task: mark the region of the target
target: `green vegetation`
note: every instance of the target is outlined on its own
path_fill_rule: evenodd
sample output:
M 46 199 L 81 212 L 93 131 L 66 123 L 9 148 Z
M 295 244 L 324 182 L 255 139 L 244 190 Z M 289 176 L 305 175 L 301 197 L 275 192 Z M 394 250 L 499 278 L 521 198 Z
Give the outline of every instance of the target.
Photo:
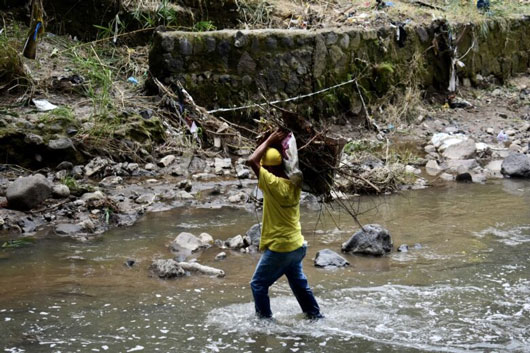
M 85 95 L 91 99 L 95 113 L 101 113 L 106 112 L 113 107 L 112 97 L 113 85 L 113 76 L 112 67 L 104 63 L 96 51 L 95 47 L 91 45 L 88 50 L 74 49 L 67 51 L 71 58 L 79 73 L 86 77 L 87 81 L 84 86 Z
M 25 237 L 17 239 L 12 239 L 7 241 L 2 244 L 1 248 L 5 249 L 14 248 L 18 248 L 25 247 L 31 245 L 35 243 L 35 238 L 31 237 Z
M 139 5 L 132 13 L 133 18 L 140 24 L 142 28 L 153 28 L 159 25 L 162 25 L 168 27 L 174 27 L 178 26 L 179 22 L 179 14 L 176 9 L 174 5 L 168 0 L 161 0 L 159 4 L 155 9 L 150 11 L 145 9 L 141 9 Z
M 215 25 L 210 21 L 198 21 L 200 22 L 195 23 L 193 27 L 193 31 L 198 32 L 213 31 L 217 29 Z
M 14 26 L 12 35 L 8 35 L 6 27 L 2 28 L 5 30 L 0 35 L 0 92 L 6 90 L 18 90 L 18 88 L 28 88 L 31 84 L 31 80 L 24 68 L 19 52 L 19 48 L 20 42 L 17 33 L 19 31 L 18 26 Z

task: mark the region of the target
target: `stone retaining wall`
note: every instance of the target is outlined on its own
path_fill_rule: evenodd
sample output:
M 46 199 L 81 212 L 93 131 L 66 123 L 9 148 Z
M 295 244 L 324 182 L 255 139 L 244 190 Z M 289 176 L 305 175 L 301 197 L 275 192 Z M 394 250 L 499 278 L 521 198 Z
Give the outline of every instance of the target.
M 322 29 L 317 31 L 295 30 L 253 30 L 245 31 L 227 30 L 201 33 L 179 32 L 157 33 L 150 54 L 150 73 L 169 85 L 179 79 L 198 103 L 209 109 L 236 106 L 258 101 L 280 99 L 309 93 L 357 77 L 366 99 L 376 99 L 395 87 L 400 89 L 417 82 L 423 87 L 444 91 L 448 88 L 454 46 L 458 47 L 456 58 L 470 51 L 461 61 L 466 65 L 458 68 L 458 78 L 475 80 L 477 73 L 483 76 L 494 75 L 501 80 L 515 73 L 526 71 L 530 65 L 530 19 L 516 19 L 505 22 L 490 21 L 480 24 L 450 25 L 444 21 L 435 21 L 428 27 L 405 26 L 402 30 L 396 27 L 364 30 L 349 28 Z M 348 85 L 313 98 L 298 101 L 297 109 L 320 115 L 341 110 L 347 110 L 359 104 L 356 86 Z

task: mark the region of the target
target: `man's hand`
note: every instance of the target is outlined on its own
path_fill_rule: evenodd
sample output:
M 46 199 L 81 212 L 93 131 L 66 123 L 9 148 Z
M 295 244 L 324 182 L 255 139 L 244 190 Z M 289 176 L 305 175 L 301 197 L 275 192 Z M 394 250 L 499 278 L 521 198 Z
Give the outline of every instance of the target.
M 275 131 L 270 135 L 269 136 L 267 140 L 269 141 L 268 147 L 272 145 L 279 145 L 287 135 L 288 133 L 282 130 L 278 129 Z

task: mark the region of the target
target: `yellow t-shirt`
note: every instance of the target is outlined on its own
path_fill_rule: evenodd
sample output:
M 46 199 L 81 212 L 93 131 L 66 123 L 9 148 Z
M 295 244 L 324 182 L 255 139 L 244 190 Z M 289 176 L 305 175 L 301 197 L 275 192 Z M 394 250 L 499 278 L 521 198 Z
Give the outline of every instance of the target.
M 301 188 L 295 186 L 287 179 L 278 177 L 261 167 L 259 174 L 259 181 L 258 186 L 263 192 L 264 198 L 261 239 L 260 240 L 260 250 L 268 249 L 278 252 L 288 252 L 296 250 L 303 245 L 304 239 L 301 232 L 299 205 L 300 201 Z

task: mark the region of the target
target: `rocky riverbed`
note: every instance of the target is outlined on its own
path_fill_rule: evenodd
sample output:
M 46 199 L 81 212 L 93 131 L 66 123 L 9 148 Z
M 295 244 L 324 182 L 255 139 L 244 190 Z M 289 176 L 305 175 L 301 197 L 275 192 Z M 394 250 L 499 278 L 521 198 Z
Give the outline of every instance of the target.
M 242 150 L 240 156 L 224 157 L 223 153 L 181 154 L 161 155 L 151 163 L 116 162 L 104 157 L 97 157 L 80 166 L 65 160 L 55 167 L 39 170 L 40 177 L 23 178 L 37 173 L 11 165 L 3 165 L 0 177 L 0 229 L 11 236 L 26 235 L 54 235 L 86 241 L 113 227 L 129 226 L 146 212 L 155 212 L 183 206 L 213 208 L 228 206 L 253 210 L 259 200 L 255 190 L 256 180 L 253 174 L 244 164 L 248 150 Z M 405 125 L 381 127 L 381 132 L 372 134 L 365 132 L 361 139 L 356 129 L 347 122 L 339 122 L 335 127 L 343 131 L 351 129 L 352 133 L 342 133 L 355 146 L 343 154 L 342 165 L 353 167 L 368 180 L 382 173 L 386 177 L 397 175 L 396 170 L 408 178 L 402 180 L 398 188 L 422 188 L 442 182 L 460 181 L 482 183 L 492 178 L 525 177 L 529 175 L 528 148 L 530 133 L 530 76 L 521 76 L 501 86 L 485 81 L 483 88 L 467 88 L 462 91 L 462 104 L 453 107 L 433 104 L 423 109 L 415 122 Z M 338 176 L 336 182 L 344 192 L 333 197 L 351 198 L 354 188 Z M 387 150 L 409 154 L 411 158 L 392 161 Z M 302 202 L 318 206 L 318 199 L 305 193 Z M 405 152 L 399 152 L 402 145 L 408 146 Z

